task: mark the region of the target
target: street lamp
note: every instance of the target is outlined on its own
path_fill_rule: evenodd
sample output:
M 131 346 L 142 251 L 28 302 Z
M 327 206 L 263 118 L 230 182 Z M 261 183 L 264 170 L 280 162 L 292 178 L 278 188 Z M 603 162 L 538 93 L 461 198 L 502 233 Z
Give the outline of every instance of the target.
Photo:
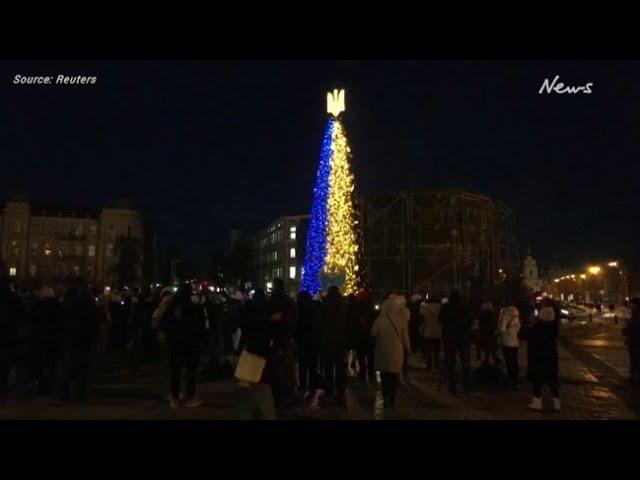
M 601 268 L 598 266 L 591 266 L 589 267 L 588 268 L 588 272 L 592 274 L 593 275 L 597 275 L 601 272 Z
M 625 273 L 623 271 L 623 266 L 619 265 L 619 261 L 612 261 L 608 263 L 608 266 L 614 268 L 619 268 L 618 272 L 621 278 L 623 285 L 622 284 L 623 294 L 622 296 L 625 301 L 629 296 L 627 278 Z

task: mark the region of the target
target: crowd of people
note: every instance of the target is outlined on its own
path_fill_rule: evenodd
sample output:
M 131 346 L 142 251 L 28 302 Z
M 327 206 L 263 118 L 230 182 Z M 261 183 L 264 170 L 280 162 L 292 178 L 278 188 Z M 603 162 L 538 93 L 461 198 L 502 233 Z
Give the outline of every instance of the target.
M 561 409 L 557 339 L 560 325 L 559 306 L 549 297 L 539 303 L 505 304 L 498 309 L 488 300 L 475 307 L 456 290 L 442 298 L 390 294 L 377 306 L 368 290 L 344 297 L 335 285 L 319 296 L 300 291 L 295 299 L 288 295 L 281 280 L 275 279 L 270 294 L 259 288 L 249 294 L 240 288 L 231 295 L 187 283 L 174 287 L 93 291 L 82 278 L 60 290 L 46 285 L 31 293 L 13 291 L 6 276 L 0 273 L 0 403 L 7 400 L 10 390 L 59 395 L 62 400 L 86 400 L 94 372 L 127 367 L 133 375 L 142 364 L 166 365 L 167 399 L 171 407 L 198 407 L 202 402 L 197 393 L 197 378 L 233 375 L 232 359 L 259 372 L 251 382 L 240 377 L 236 402 L 238 418 L 276 419 L 280 411 L 295 402 L 328 402 L 345 405 L 348 370 L 355 372 L 358 381 L 380 387 L 385 408 L 394 408 L 399 384 L 408 380 L 410 354 L 420 353 L 427 370 L 438 372 L 451 393 L 469 393 L 473 384 L 499 385 L 503 388 L 518 389 L 521 375 L 517 354 L 522 340 L 527 343 L 527 377 L 533 386 L 529 409 L 543 410 L 542 393 L 545 384 L 550 388 L 553 410 Z M 637 383 L 640 366 L 640 300 L 634 298 L 630 322 L 624 332 L 631 358 L 631 380 Z M 471 371 L 471 352 L 473 344 L 482 366 Z
M 0 402 L 6 402 L 10 390 L 18 394 L 57 394 L 63 400 L 86 400 L 93 373 L 109 370 L 114 362 L 124 364 L 134 372 L 139 363 L 154 360 L 157 343 L 150 320 L 156 300 L 150 288 L 118 292 L 97 292 L 81 277 L 61 288 L 44 285 L 33 291 L 13 291 L 5 276 L 0 273 Z
M 459 292 L 453 291 L 444 302 L 433 298 L 423 306 L 423 348 L 428 370 L 438 366 L 440 345 L 444 348 L 444 369 L 443 376 L 451 393 L 455 394 L 457 389 L 456 366 L 459 362 L 463 392 L 469 394 L 472 383 L 481 383 L 517 390 L 520 379 L 520 369 L 518 361 L 518 351 L 521 340 L 527 340 L 527 377 L 533 385 L 533 395 L 529 408 L 542 411 L 542 386 L 549 385 L 553 399 L 553 409 L 557 411 L 561 408 L 558 377 L 558 357 L 557 340 L 560 323 L 559 307 L 551 298 L 543 298 L 538 310 L 533 303 L 525 303 L 518 306 L 506 304 L 497 311 L 491 302 L 484 300 L 477 312 L 463 299 Z M 473 382 L 470 357 L 472 343 L 475 343 L 481 365 L 475 372 L 475 382 Z

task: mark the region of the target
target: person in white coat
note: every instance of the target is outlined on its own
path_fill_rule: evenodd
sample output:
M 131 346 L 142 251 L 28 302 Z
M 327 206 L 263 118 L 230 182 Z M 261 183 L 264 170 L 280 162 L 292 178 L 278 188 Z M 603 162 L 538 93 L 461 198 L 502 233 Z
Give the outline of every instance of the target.
M 519 345 L 518 334 L 521 326 L 518 309 L 514 306 L 506 306 L 500 310 L 498 325 L 498 338 L 501 345 L 507 371 L 509 382 L 509 387 L 514 390 L 517 388 L 519 377 L 518 351 Z
M 394 295 L 385 301 L 381 307 L 381 313 L 373 324 L 371 335 L 376 339 L 375 352 L 375 369 L 380 371 L 383 397 L 385 406 L 395 406 L 395 400 L 399 378 L 402 372 L 405 359 L 405 353 L 411 353 L 408 326 L 408 313 L 401 299 Z

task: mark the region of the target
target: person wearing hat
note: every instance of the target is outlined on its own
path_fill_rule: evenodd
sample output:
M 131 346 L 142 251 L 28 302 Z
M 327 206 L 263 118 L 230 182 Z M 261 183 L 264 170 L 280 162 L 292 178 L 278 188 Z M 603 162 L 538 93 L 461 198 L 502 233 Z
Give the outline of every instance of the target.
M 561 407 L 558 376 L 559 370 L 559 362 L 557 344 L 557 338 L 559 331 L 559 317 L 555 311 L 553 302 L 549 297 L 542 299 L 540 312 L 537 317 L 532 317 L 532 322 L 521 329 L 520 337 L 527 342 L 528 370 L 528 377 L 533 385 L 533 398 L 528 408 L 539 412 L 543 409 L 542 400 L 542 385 L 549 385 L 553 398 L 553 411 L 560 411 Z
M 406 353 L 411 351 L 408 329 L 408 320 L 409 314 L 404 305 L 404 296 L 391 295 L 381 306 L 380 312 L 371 329 L 371 336 L 375 338 L 375 368 L 380 372 L 382 393 L 385 407 L 394 407 L 396 403 L 396 394 L 400 376 L 403 371 Z

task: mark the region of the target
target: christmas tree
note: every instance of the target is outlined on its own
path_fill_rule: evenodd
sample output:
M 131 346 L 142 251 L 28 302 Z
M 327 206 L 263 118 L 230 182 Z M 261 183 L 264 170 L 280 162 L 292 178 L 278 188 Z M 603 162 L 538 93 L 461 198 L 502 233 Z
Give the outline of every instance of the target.
M 314 192 L 311 216 L 307 237 L 305 263 L 300 289 L 314 295 L 330 285 L 339 285 L 344 294 L 356 293 L 359 288 L 363 286 L 363 280 L 360 268 L 361 248 L 359 231 L 359 217 L 355 209 L 354 194 L 354 179 L 351 169 L 351 155 L 345 131 L 339 115 L 344 111 L 344 90 L 335 90 L 327 94 L 327 110 L 329 117 L 324 136 Z

